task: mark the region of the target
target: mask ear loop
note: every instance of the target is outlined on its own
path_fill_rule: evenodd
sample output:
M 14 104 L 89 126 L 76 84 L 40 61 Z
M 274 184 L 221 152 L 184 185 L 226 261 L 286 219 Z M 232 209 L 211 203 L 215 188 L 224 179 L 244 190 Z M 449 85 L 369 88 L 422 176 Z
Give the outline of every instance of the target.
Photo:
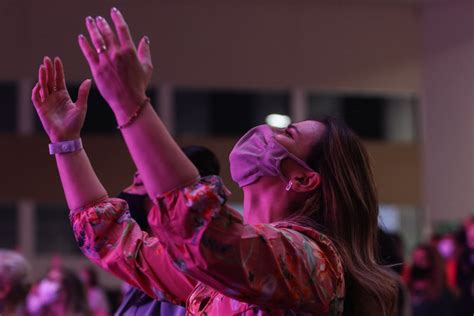
M 285 189 L 287 192 L 291 190 L 293 184 L 291 180 L 290 180 L 285 188 Z

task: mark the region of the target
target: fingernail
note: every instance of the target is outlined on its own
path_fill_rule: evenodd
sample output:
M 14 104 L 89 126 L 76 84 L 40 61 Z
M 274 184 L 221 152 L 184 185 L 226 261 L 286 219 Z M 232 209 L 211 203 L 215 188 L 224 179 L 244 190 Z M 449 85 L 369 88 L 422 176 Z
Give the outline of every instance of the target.
M 147 45 L 150 45 L 150 40 L 148 36 L 144 36 L 144 40 Z
M 120 11 L 115 7 L 113 7 L 112 10 L 114 13 L 119 14 L 120 14 Z
M 90 16 L 88 16 L 87 15 L 86 20 L 88 23 L 91 23 L 95 20 Z
M 83 34 L 79 34 L 78 37 L 78 39 L 83 40 L 84 40 L 84 35 Z
M 95 18 L 97 19 L 96 20 L 100 22 L 103 22 L 104 18 L 100 16 L 99 16 Z

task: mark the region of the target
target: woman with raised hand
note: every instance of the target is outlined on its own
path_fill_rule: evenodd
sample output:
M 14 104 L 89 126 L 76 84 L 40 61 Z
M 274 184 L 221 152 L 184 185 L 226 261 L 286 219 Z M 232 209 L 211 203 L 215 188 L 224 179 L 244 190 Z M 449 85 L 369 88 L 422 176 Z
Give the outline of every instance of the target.
M 130 284 L 141 289 L 152 297 L 160 297 L 170 302 L 183 305 L 196 282 L 176 269 L 168 256 L 162 255 L 165 251 L 162 243 L 156 238 L 143 231 L 130 216 L 125 201 L 118 199 L 109 199 L 107 192 L 98 179 L 82 146 L 80 133 L 86 115 L 88 95 L 91 81 L 86 79 L 79 87 L 78 98 L 75 104 L 71 99 L 66 88 L 62 62 L 57 56 L 53 62 L 49 57 L 45 57 L 39 69 L 38 80 L 32 91 L 32 100 L 44 128 L 51 141 L 49 146 L 50 154 L 55 155 L 58 169 L 73 223 L 79 217 L 90 225 L 84 230 L 76 230 L 76 238 L 80 248 L 91 260 Z M 120 214 L 101 211 L 93 207 L 105 202 L 113 208 L 122 210 Z M 95 247 L 89 248 L 89 238 L 94 238 Z M 160 271 L 150 268 L 160 266 Z
M 252 129 L 238 141 L 230 155 L 231 176 L 244 190 L 244 217 L 226 205 L 227 192 L 219 177 L 199 178 L 197 170 L 181 151 L 149 103 L 144 91 L 152 69 L 148 39 L 143 38 L 136 50 L 125 20 L 117 9 L 112 9 L 111 17 L 115 26 L 115 33 L 104 18 L 86 18 L 91 43 L 82 35 L 79 42 L 100 91 L 114 112 L 120 129 L 154 206 L 148 217 L 149 224 L 162 246 L 159 256 L 145 258 L 143 252 L 148 243 L 146 234 L 137 232 L 137 225 L 130 218 L 125 204 L 106 197 L 105 191 L 96 178 L 82 151 L 72 154 L 82 156 L 82 160 L 67 167 L 58 162 L 69 205 L 75 235 L 84 254 L 99 265 L 121 276 L 125 276 L 154 297 L 187 299 L 188 314 L 227 315 L 394 315 L 396 307 L 397 284 L 392 274 L 378 264 L 375 254 L 378 209 L 375 188 L 366 152 L 359 139 L 344 125 L 333 120 L 299 122 L 279 131 L 263 125 Z M 193 290 L 185 287 L 176 288 L 175 284 L 186 280 L 184 274 L 199 282 Z M 70 186 L 78 190 L 87 186 L 89 195 L 78 193 L 81 199 L 75 198 Z M 65 140 L 72 141 L 79 135 L 70 135 Z M 161 264 L 170 259 L 174 267 Z M 171 278 L 165 278 L 169 268 Z

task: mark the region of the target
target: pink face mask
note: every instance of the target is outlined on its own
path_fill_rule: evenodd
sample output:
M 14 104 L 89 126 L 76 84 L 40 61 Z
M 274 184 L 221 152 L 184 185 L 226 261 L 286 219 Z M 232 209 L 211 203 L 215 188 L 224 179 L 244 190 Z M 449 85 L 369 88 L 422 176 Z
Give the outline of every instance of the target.
M 289 181 L 281 174 L 280 164 L 286 158 L 290 158 L 294 160 L 307 170 L 312 170 L 306 163 L 291 153 L 283 146 L 274 139 L 273 132 L 271 128 L 267 125 L 260 125 L 247 132 L 236 144 L 232 150 L 229 157 L 230 163 L 230 171 L 233 180 L 241 187 L 251 184 L 263 176 L 280 176 L 284 182 Z

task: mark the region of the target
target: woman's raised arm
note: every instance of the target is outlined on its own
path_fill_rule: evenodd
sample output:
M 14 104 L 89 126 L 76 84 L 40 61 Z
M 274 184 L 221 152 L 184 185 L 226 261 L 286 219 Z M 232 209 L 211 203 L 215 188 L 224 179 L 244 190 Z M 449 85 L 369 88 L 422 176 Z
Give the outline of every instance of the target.
M 59 58 L 54 58 L 54 65 L 49 57 L 45 57 L 39 69 L 39 79 L 32 92 L 32 101 L 44 128 L 52 143 L 80 140 L 80 132 L 84 122 L 87 108 L 87 99 L 91 84 L 91 80 L 85 80 L 79 88 L 78 99 L 74 104 L 71 99 L 66 88 L 62 64 Z M 107 192 L 98 179 L 84 150 L 74 151 L 55 155 L 58 169 L 69 208 L 73 210 L 95 202 L 107 196 Z
M 46 56 L 39 70 L 39 81 L 32 90 L 32 100 L 45 130 L 53 144 L 53 152 L 62 152 L 55 155 L 62 184 L 70 211 L 70 219 L 77 242 L 82 251 L 91 261 L 125 281 L 141 289 L 150 296 L 159 299 L 164 299 L 179 304 L 183 304 L 196 282 L 175 269 L 160 240 L 143 232 L 129 214 L 127 204 L 119 199 L 108 199 L 106 191 L 97 177 L 84 150 L 74 146 L 68 149 L 69 141 L 79 140 L 86 113 L 88 92 L 90 88 L 90 80 L 84 81 L 80 87 L 77 102 L 73 103 L 66 88 L 61 60 L 55 57 L 54 63 Z
M 93 45 L 81 34 L 78 39 L 82 51 L 89 64 L 95 81 L 100 92 L 113 110 L 131 155 L 142 177 L 149 196 L 155 201 L 156 196 L 187 184 L 198 177 L 198 172 L 194 166 L 183 153 L 151 106 L 145 94 L 146 86 L 150 78 L 153 69 L 151 59 L 149 41 L 147 37 L 142 38 L 137 49 L 134 44 L 127 25 L 122 14 L 114 7 L 111 11 L 111 17 L 115 26 L 115 33 L 104 17 L 86 17 L 86 25 Z

